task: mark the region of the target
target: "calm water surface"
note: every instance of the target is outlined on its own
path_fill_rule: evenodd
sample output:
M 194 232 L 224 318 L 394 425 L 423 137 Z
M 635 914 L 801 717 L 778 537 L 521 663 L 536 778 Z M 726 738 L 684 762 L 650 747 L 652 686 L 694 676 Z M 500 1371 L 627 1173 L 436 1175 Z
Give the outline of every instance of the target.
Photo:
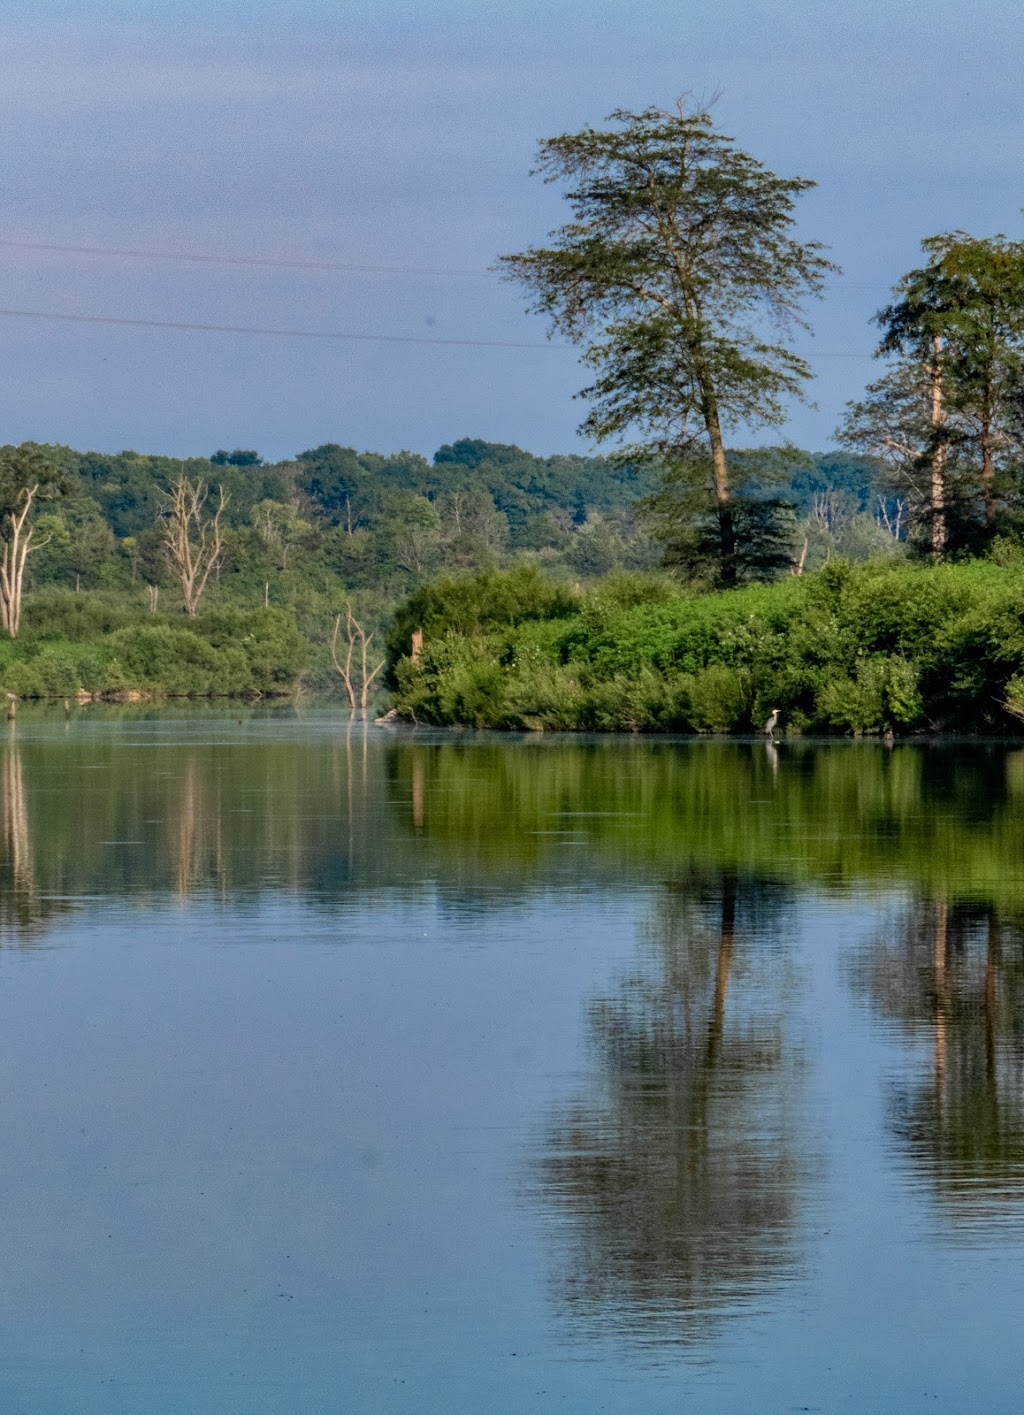
M 0 1410 L 28 1415 L 545 1411 L 1017 1410 L 1024 1283 L 1024 752 L 997 746 L 599 741 L 366 733 L 327 712 L 163 713 L 89 708 L 69 723 L 27 711 L 0 746 Z

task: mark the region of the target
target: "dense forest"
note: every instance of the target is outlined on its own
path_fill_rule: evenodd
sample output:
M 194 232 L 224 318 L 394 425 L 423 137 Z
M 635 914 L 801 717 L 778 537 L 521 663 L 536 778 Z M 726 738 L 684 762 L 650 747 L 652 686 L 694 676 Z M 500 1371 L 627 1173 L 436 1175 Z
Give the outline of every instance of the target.
M 388 456 L 327 444 L 273 465 L 246 448 L 182 460 L 127 451 L 112 455 L 37 444 L 0 449 L 0 487 L 6 497 L 3 540 L 9 556 L 19 552 L 14 530 L 26 487 L 37 487 L 25 525 L 23 618 L 0 642 L 0 686 L 20 696 L 153 692 L 190 695 L 292 692 L 298 685 L 321 691 L 344 691 L 331 654 L 332 632 L 342 615 L 339 659 L 344 665 L 346 615 L 369 636 L 371 668 L 398 605 L 438 573 L 483 573 L 519 565 L 534 567 L 571 591 L 617 571 L 655 571 L 662 555 L 645 510 L 657 488 L 656 476 L 602 456 L 535 456 L 514 446 L 466 438 L 441 447 L 432 460 L 408 452 Z M 896 544 L 879 519 L 871 459 L 843 452 L 813 457 L 788 451 L 773 461 L 784 467 L 794 552 L 810 537 L 810 565 L 837 552 L 855 560 Z M 181 525 L 173 493 L 186 485 L 200 494 L 185 539 L 197 555 L 214 548 L 212 529 L 217 521 L 216 557 L 194 603 L 188 604 L 172 538 Z M 734 455 L 764 469 L 773 457 L 741 452 Z
M 81 589 L 160 588 L 173 608 L 177 580 L 164 551 L 169 488 L 183 477 L 225 496 L 225 552 L 216 576 L 216 596 L 251 608 L 265 600 L 278 607 L 301 607 L 311 592 L 349 595 L 368 590 L 395 603 L 423 580 L 442 570 L 491 568 L 513 559 L 530 559 L 560 575 L 589 578 L 618 569 L 649 569 L 660 564 L 661 552 L 641 511 L 660 485 L 656 473 L 601 456 L 536 456 L 516 446 L 466 439 L 442 446 L 431 461 L 408 451 L 389 456 L 328 444 L 301 453 L 293 460 L 268 465 L 255 451 L 238 450 L 182 460 L 127 451 L 112 455 L 41 445 L 36 450 L 63 475 L 58 497 L 40 509 L 37 535 L 49 541 L 30 559 L 31 586 L 54 584 Z M 752 468 L 789 510 L 793 546 L 806 534 L 815 542 L 811 565 L 837 552 L 855 560 L 885 548 L 891 539 L 880 519 L 874 459 L 850 453 L 809 454 L 773 449 L 732 454 L 737 467 Z M 761 495 L 761 482 L 751 482 L 750 500 Z

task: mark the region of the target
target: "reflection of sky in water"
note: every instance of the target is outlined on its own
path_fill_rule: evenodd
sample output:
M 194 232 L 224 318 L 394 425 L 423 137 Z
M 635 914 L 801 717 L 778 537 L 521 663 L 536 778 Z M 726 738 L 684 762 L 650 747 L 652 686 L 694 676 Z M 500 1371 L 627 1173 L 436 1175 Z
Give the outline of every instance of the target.
M 76 721 L 68 735 L 27 712 L 0 759 L 0 1166 L 5 1221 L 0 1233 L 3 1409 L 38 1412 L 571 1410 L 1016 1408 L 1016 1314 L 1023 1296 L 1024 974 L 1016 760 L 994 749 L 956 754 L 852 747 L 780 749 L 776 772 L 761 746 L 428 739 L 347 734 L 334 717 Z

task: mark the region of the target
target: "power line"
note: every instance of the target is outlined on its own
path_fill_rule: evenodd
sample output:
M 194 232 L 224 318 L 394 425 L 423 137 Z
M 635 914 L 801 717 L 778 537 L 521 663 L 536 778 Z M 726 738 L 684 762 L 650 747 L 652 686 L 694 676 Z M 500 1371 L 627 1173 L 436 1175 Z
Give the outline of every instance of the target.
M 174 331 L 338 341 L 530 350 L 572 350 L 574 346 L 564 343 L 401 335 L 322 330 L 305 330 L 276 327 L 259 327 L 133 318 L 112 316 L 0 308 L 0 318 L 7 318 L 133 328 L 144 328 Z M 809 359 L 873 359 L 873 354 L 854 352 L 812 352 L 803 356 Z
M 314 272 L 363 273 L 387 275 L 445 275 L 465 277 L 479 277 L 495 273 L 485 267 L 452 267 L 384 265 L 270 257 L 254 257 L 233 255 L 83 246 L 9 239 L 0 239 L 0 249 L 21 250 L 65 254 L 244 267 L 305 270 Z M 830 288 L 830 292 L 846 289 L 873 290 L 881 289 L 892 290 L 892 281 L 856 281 L 840 277 Z
M 306 330 L 269 327 L 255 327 L 90 315 L 0 308 L 0 317 L 9 318 L 137 328 L 150 328 L 176 331 L 328 340 L 513 349 L 571 349 L 572 345 L 538 342 L 391 335 L 355 332 Z
M 79 246 L 0 239 L 0 248 L 67 254 L 246 267 L 257 267 L 343 273 L 368 273 L 390 275 L 436 275 L 479 276 L 491 273 L 483 268 L 458 268 L 389 266 L 264 257 L 230 256 L 176 252 Z

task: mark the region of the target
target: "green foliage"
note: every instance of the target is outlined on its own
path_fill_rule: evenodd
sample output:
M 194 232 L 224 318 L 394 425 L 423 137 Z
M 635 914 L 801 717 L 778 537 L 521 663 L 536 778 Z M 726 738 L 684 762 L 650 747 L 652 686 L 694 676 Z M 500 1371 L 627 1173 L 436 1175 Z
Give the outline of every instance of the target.
M 922 704 L 915 667 L 902 658 L 876 655 L 864 659 L 857 664 L 854 675 L 832 678 L 823 684 L 818 696 L 817 709 L 822 720 L 830 726 L 848 730 L 858 734 L 880 728 L 911 727 L 919 725 L 922 714 Z
M 26 605 L 23 637 L 27 640 L 61 640 L 79 643 L 99 639 L 125 627 L 138 617 L 138 609 L 113 596 L 96 594 L 79 594 L 61 587 L 51 586 L 32 595 Z
M 487 571 L 474 575 L 448 576 L 423 586 L 411 596 L 395 615 L 387 643 L 390 663 L 409 653 L 412 633 L 417 627 L 432 636 L 440 629 L 466 635 L 497 627 L 514 625 L 524 621 L 562 618 L 572 614 L 577 606 L 575 596 L 564 587 L 545 578 L 535 566 L 524 564 L 505 571 Z
M 664 564 L 680 570 L 686 578 L 709 587 L 719 583 L 721 576 L 721 525 L 715 501 L 712 470 L 706 459 L 683 458 L 675 463 L 661 491 L 646 503 L 654 526 L 654 535 L 662 545 Z M 732 577 L 736 585 L 776 579 L 795 563 L 798 534 L 793 505 L 785 496 L 766 494 L 762 488 L 753 488 L 748 495 L 741 481 L 739 494 L 730 502 L 733 534 Z
M 1014 717 L 1024 721 L 1024 674 L 1017 674 L 1008 680 L 1005 689 L 1004 705 L 1007 711 Z
M 181 461 L 129 452 L 109 456 L 56 447 L 15 449 L 23 469 L 52 468 L 53 498 L 32 509 L 39 550 L 28 558 L 28 588 L 17 649 L 0 638 L 0 685 L 16 693 L 292 692 L 297 686 L 339 691 L 328 647 L 335 617 L 349 602 L 388 660 L 388 684 L 396 688 L 414 629 L 424 629 L 429 644 L 451 632 L 472 645 L 454 697 L 418 670 L 401 690 L 425 694 L 424 720 L 491 720 L 509 726 L 683 731 L 756 726 L 771 706 L 783 706 L 790 725 L 829 725 L 816 706 L 827 675 L 819 644 L 834 632 L 849 646 L 857 631 L 838 625 L 834 605 L 787 573 L 801 532 L 791 519 L 801 475 L 860 506 L 850 487 L 867 472 L 865 460 L 803 454 L 787 448 L 732 453 L 740 577 L 752 583 L 734 596 L 699 597 L 703 572 L 696 564 L 684 589 L 677 574 L 653 573 L 660 549 L 636 503 L 650 497 L 660 473 L 653 465 L 593 457 L 537 457 L 512 446 L 467 438 L 441 447 L 432 462 L 409 452 L 386 457 L 329 444 L 272 467 L 242 453 Z M 885 604 L 885 580 L 878 580 L 876 615 L 903 616 L 902 638 L 882 635 L 869 652 L 913 658 L 927 702 L 940 686 L 959 701 L 975 695 L 1001 701 L 1020 627 L 986 618 L 987 606 L 938 628 L 931 605 L 919 606 L 932 634 L 925 646 L 913 644 L 914 610 Z M 226 552 L 194 622 L 184 624 L 156 522 L 168 482 L 184 474 L 226 488 Z M 860 540 L 864 553 L 895 544 L 864 510 L 832 529 L 821 558 Z M 158 637 L 144 654 L 125 645 L 135 629 L 186 631 L 198 640 Z M 742 675 L 742 702 L 712 678 L 696 680 L 716 663 Z M 1008 524 L 998 550 L 1007 567 L 1020 564 L 1021 532 Z M 764 522 L 755 536 L 743 532 L 747 508 Z M 941 684 L 943 654 L 956 664 L 948 683 Z M 756 583 L 774 575 L 779 579 L 766 599 Z M 829 567 L 819 584 L 846 573 Z
M 7 445 L 0 447 L 0 522 L 22 508 L 26 491 L 33 489 L 37 501 L 54 501 L 66 491 L 67 481 L 60 467 L 47 454 L 49 450 L 35 443 L 27 442 L 17 446 Z
M 886 374 L 868 387 L 864 400 L 851 404 L 840 435 L 847 446 L 877 456 L 887 469 L 889 488 L 906 499 L 913 536 L 935 556 L 979 547 L 997 531 L 1001 514 L 1015 507 L 1024 437 L 1024 243 L 999 236 L 982 240 L 958 230 L 922 241 L 926 262 L 900 278 L 890 303 L 875 318 L 882 331 L 878 354 L 896 357 Z
M 554 332 L 581 346 L 583 361 L 595 371 L 594 381 L 579 394 L 592 406 L 580 430 L 599 441 L 627 443 L 626 457 L 668 472 L 710 498 L 699 542 L 706 562 L 709 531 L 716 530 L 715 578 L 725 586 L 738 580 L 736 526 L 723 433 L 736 427 L 782 424 L 785 400 L 799 395 L 811 372 L 807 362 L 783 342 L 769 342 L 754 328 L 797 324 L 803 299 L 819 293 L 830 266 L 819 243 L 796 241 L 793 232 L 795 199 L 814 183 L 778 177 L 716 128 L 708 111 L 691 111 L 681 99 L 674 110 L 615 111 L 604 129 L 587 128 L 541 141 L 537 169 L 546 181 L 563 183 L 573 218 L 553 233 L 553 245 L 502 257 L 505 274 L 525 287 Z
M 152 626 L 135 626 L 117 631 L 108 641 L 107 647 L 122 666 L 129 683 L 173 696 L 207 696 L 215 693 L 230 694 L 243 693 L 251 689 L 251 680 L 244 654 L 238 647 L 214 648 L 209 642 L 187 629 L 157 624 Z
M 722 664 L 712 664 L 694 674 L 688 685 L 691 723 L 696 727 L 717 732 L 727 732 L 742 725 L 748 725 L 752 697 L 749 674 L 740 669 Z
M 226 449 L 220 449 L 210 456 L 211 465 L 222 466 L 258 466 L 262 464 L 262 458 L 256 450 L 236 449 L 229 453 Z
M 648 508 L 664 469 L 651 463 L 582 456 L 537 457 L 515 446 L 465 438 L 440 448 L 432 462 L 409 452 L 386 457 L 330 443 L 300 454 L 296 461 L 267 466 L 244 451 L 182 461 L 130 452 L 107 455 L 54 446 L 26 449 L 54 469 L 62 495 L 34 510 L 37 546 L 28 561 L 28 589 L 50 586 L 143 595 L 146 586 L 159 588 L 161 609 L 175 609 L 180 591 L 169 572 L 158 518 L 166 506 L 166 487 L 182 476 L 226 491 L 224 559 L 203 600 L 208 607 L 269 605 L 293 610 L 303 631 L 320 634 L 319 620 L 360 591 L 372 591 L 376 620 L 423 583 L 449 571 L 503 569 L 528 562 L 566 580 L 586 582 L 617 571 L 654 570 L 672 537 L 660 537 Z M 787 448 L 729 453 L 730 473 L 736 482 L 737 557 L 741 581 L 787 573 L 802 533 L 791 520 L 801 469 L 815 468 L 816 485 L 846 484 L 842 455 L 810 456 Z M 808 564 L 840 552 L 859 559 L 887 542 L 869 517 L 858 534 L 822 542 Z M 702 546 L 694 562 L 674 552 L 675 570 L 705 581 L 715 532 L 704 492 L 703 528 L 693 521 Z M 673 508 L 676 532 L 685 514 L 681 503 Z
M 253 691 L 271 694 L 287 691 L 295 682 L 308 660 L 310 646 L 299 630 L 292 614 L 276 608 L 259 608 L 252 610 L 230 609 L 212 610 L 200 618 L 197 626 L 214 649 L 222 653 L 233 651 L 242 655 L 248 676 L 244 685 L 231 691 Z
M 392 682 L 398 709 L 430 723 L 567 730 L 757 732 L 775 706 L 781 710 L 783 730 L 862 733 L 932 729 L 1005 732 L 1024 703 L 1024 565 L 1002 567 L 986 562 L 928 568 L 898 562 L 852 567 L 836 560 L 814 575 L 712 595 L 688 595 L 661 577 L 613 577 L 573 596 L 535 576 L 521 581 L 474 575 L 424 588 L 398 615 L 399 623 L 424 627 L 424 651 L 415 665 L 408 656 L 408 632 L 393 639 Z
M 228 608 L 209 612 L 185 623 L 178 616 L 156 616 L 119 594 L 74 593 L 52 586 L 29 598 L 23 637 L 0 642 L 0 688 L 23 697 L 69 697 L 81 692 L 103 696 L 130 693 L 177 696 L 279 694 L 293 691 L 310 656 L 310 645 L 297 626 L 293 613 L 275 608 L 248 610 Z

